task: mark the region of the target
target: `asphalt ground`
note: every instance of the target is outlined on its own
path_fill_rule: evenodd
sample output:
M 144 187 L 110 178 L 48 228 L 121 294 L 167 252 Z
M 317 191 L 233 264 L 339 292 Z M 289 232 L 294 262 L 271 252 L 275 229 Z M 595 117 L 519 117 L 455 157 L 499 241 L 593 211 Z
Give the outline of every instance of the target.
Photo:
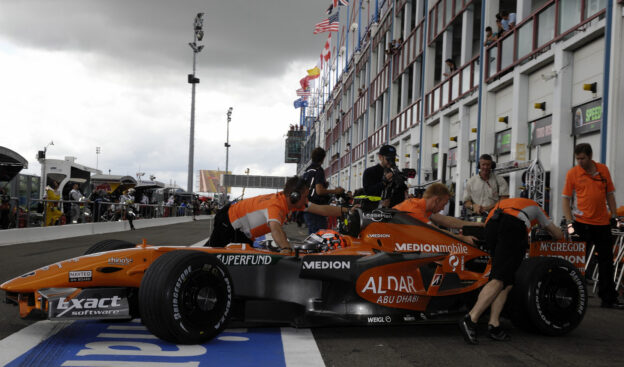
M 509 329 L 513 339 L 508 342 L 494 342 L 485 336 L 486 324 L 480 324 L 480 342 L 478 346 L 466 345 L 455 324 L 422 325 L 393 327 L 328 327 L 312 329 L 313 334 L 326 366 L 439 366 L 443 365 L 486 366 L 624 366 L 624 311 L 599 308 L 598 297 L 590 297 L 588 310 L 582 323 L 576 330 L 563 337 L 551 337 L 530 333 L 514 327 L 504 319 L 503 326 Z M 190 245 L 208 237 L 206 220 L 130 231 L 0 247 L 0 282 L 45 265 L 82 254 L 91 245 L 101 240 L 111 238 L 139 242 L 144 238 L 152 245 Z M 19 319 L 17 307 L 0 302 L 0 340 L 32 323 Z M 285 227 L 289 238 L 302 239 L 306 234 L 306 228 L 290 224 Z

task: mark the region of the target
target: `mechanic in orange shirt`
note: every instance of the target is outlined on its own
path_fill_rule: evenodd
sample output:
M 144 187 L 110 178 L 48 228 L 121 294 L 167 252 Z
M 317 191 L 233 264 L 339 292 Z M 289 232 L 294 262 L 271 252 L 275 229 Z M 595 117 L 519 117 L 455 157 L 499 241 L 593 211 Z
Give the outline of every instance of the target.
M 214 230 L 205 246 L 218 247 L 223 247 L 230 243 L 246 243 L 253 244 L 254 239 L 270 232 L 276 244 L 285 252 L 291 252 L 291 247 L 282 228 L 287 219 L 289 213 L 296 211 L 305 211 L 324 216 L 340 216 L 349 210 L 340 206 L 319 205 L 308 202 L 308 188 L 305 180 L 295 176 L 287 180 L 283 191 L 275 194 L 261 195 L 230 204 L 221 209 L 215 216 L 214 223 Z
M 485 224 L 466 221 L 461 220 L 457 218 L 440 214 L 438 213 L 445 207 L 451 196 L 449 189 L 443 183 L 434 183 L 427 187 L 423 194 L 423 198 L 412 198 L 405 200 L 394 207 L 394 209 L 406 212 L 411 216 L 427 224 L 433 224 L 450 228 L 461 228 L 464 226 L 483 226 Z M 476 238 L 472 236 L 465 236 L 452 233 L 442 230 L 453 236 L 458 237 L 469 244 L 473 245 Z
M 566 220 L 569 232 L 578 234 L 581 241 L 585 241 L 589 252 L 593 243 L 598 253 L 599 281 L 599 296 L 602 300 L 601 307 L 610 308 L 624 309 L 624 303 L 619 301 L 614 281 L 613 252 L 614 239 L 611 232 L 611 227 L 617 225 L 617 207 L 614 193 L 615 189 L 607 166 L 592 160 L 592 149 L 590 144 L 582 143 L 573 148 L 577 165 L 567 172 L 565 185 L 563 191 L 562 210 Z M 576 209 L 573 214 L 571 208 L 571 198 L 576 192 Z M 611 211 L 607 211 L 607 205 Z
M 514 283 L 515 274 L 524 258 L 529 245 L 528 236 L 532 226 L 539 223 L 557 240 L 563 239 L 563 233 L 548 217 L 541 207 L 534 200 L 523 198 L 514 198 L 500 200 L 486 218 L 485 233 L 486 241 L 492 260 L 492 265 L 488 283 L 481 289 L 477 301 L 471 310 L 459 322 L 460 329 L 467 343 L 478 344 L 476 329 L 476 324 L 483 313 L 491 306 L 488 327 L 488 334 L 490 338 L 500 341 L 508 340 L 509 336 L 500 326 L 500 314 L 506 302 L 507 297 Z

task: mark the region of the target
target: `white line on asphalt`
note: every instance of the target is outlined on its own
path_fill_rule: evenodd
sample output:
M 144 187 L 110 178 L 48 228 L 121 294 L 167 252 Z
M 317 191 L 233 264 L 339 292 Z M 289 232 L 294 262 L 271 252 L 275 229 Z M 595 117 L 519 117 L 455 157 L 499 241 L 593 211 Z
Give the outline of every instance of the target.
M 3 366 L 12 361 L 36 346 L 41 342 L 52 336 L 73 322 L 74 321 L 64 321 L 62 322 L 45 320 L 33 324 L 1 340 L 0 341 L 0 365 Z
M 286 366 L 309 367 L 314 367 L 325 366 L 321 355 L 317 345 L 310 329 L 281 328 L 282 342 L 283 344 Z

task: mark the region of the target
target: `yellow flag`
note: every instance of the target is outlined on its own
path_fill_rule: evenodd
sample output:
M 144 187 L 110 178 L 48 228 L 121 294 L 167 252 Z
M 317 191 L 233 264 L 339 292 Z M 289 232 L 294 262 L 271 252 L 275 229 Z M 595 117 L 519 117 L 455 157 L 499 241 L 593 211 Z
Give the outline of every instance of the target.
M 308 75 L 311 76 L 318 76 L 320 75 L 320 71 L 318 67 L 315 66 L 314 68 L 307 70 Z

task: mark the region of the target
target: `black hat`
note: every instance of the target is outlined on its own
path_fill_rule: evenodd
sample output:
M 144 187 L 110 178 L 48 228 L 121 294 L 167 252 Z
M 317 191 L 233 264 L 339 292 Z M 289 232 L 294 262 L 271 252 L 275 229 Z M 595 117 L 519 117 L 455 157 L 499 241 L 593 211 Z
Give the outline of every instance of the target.
M 396 156 L 396 149 L 394 146 L 390 145 L 385 145 L 381 147 L 378 154 L 388 158 L 395 158 Z

